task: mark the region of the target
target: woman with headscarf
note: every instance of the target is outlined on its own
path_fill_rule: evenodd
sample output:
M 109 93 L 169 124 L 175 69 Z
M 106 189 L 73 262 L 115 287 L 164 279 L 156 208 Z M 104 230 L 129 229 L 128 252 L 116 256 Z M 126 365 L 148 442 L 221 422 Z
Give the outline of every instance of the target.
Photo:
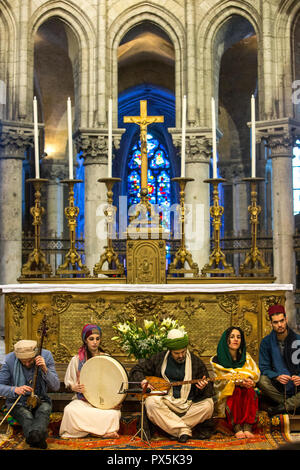
M 119 438 L 118 434 L 121 411 L 116 409 L 104 410 L 96 408 L 86 401 L 84 397 L 84 385 L 80 383 L 80 371 L 85 362 L 91 358 L 105 353 L 100 346 L 102 332 L 100 327 L 94 324 L 88 324 L 83 327 L 81 336 L 83 343 L 79 350 L 77 355 L 72 358 L 69 364 L 66 372 L 64 381 L 66 387 L 71 389 L 75 394 L 71 402 L 65 407 L 59 433 L 62 438 L 79 438 L 91 434 L 107 438 Z
M 248 352 L 246 352 L 246 345 L 243 331 L 238 327 L 233 326 L 224 331 L 219 342 L 217 349 L 217 355 L 211 358 L 210 362 L 212 366 L 216 378 L 226 375 L 233 378 L 233 380 L 215 380 L 215 386 L 218 401 L 217 406 L 218 416 L 225 417 L 229 426 L 234 431 L 236 438 L 248 438 L 253 437 L 252 428 L 257 421 L 258 407 L 258 400 L 255 390 L 255 385 L 258 381 L 260 377 L 260 372 L 258 367 Z

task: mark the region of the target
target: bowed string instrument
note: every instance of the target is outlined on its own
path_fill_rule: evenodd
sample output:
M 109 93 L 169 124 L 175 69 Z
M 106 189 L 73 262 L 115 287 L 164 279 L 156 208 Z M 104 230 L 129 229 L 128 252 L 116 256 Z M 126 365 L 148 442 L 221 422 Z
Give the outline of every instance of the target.
M 32 391 L 29 397 L 28 397 L 26 405 L 29 410 L 32 410 L 36 408 L 40 403 L 40 398 L 35 394 L 36 382 L 37 382 L 38 370 L 39 367 L 36 364 L 35 366 L 32 385 Z M 41 355 L 43 344 L 44 339 L 47 335 L 47 330 L 48 330 L 46 322 L 46 315 L 44 315 L 39 328 L 38 331 L 41 334 L 38 349 L 37 356 Z

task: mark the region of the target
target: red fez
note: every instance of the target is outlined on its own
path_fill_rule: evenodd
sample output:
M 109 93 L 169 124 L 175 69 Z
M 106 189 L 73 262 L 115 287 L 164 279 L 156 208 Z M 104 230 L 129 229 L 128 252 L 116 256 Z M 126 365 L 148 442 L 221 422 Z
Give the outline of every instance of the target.
M 268 313 L 270 317 L 274 314 L 278 314 L 282 313 L 285 314 L 285 309 L 283 305 L 276 304 L 271 306 L 270 306 L 268 310 Z

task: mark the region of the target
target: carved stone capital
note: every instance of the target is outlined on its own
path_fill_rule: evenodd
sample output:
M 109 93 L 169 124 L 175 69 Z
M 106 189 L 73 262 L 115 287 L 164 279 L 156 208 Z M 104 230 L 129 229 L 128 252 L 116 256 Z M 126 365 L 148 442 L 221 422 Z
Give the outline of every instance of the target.
M 75 144 L 77 148 L 78 152 L 82 151 L 85 164 L 100 163 L 107 163 L 108 147 L 108 131 L 105 129 L 79 129 L 75 134 Z M 113 150 L 118 150 L 120 146 L 120 143 L 122 135 L 125 131 L 125 129 L 114 129 L 112 136 L 112 142 Z
M 33 124 L 29 123 L 21 123 L 13 121 L 0 121 L 0 158 L 4 158 L 25 159 L 25 150 L 29 147 L 33 147 L 34 139 L 33 128 Z
M 212 136 L 208 129 L 189 128 L 186 132 L 186 163 L 208 163 L 211 156 L 212 148 Z M 180 152 L 182 141 L 181 129 L 173 128 L 168 129 L 172 136 L 173 143 L 176 148 L 178 152 Z
M 300 122 L 294 120 L 290 118 L 283 118 L 278 120 L 268 121 L 261 121 L 256 123 L 256 129 L 257 141 L 264 141 L 265 145 L 271 150 L 271 158 L 280 157 L 292 157 L 292 150 L 295 144 L 296 140 L 300 138 Z
M 245 177 L 245 170 L 249 169 L 250 168 L 245 168 L 245 165 L 239 160 L 226 160 L 228 161 L 223 161 L 218 163 L 218 167 L 220 174 L 221 177 L 225 179 L 228 183 L 235 182 L 235 180 L 241 181 L 240 180 Z
M 48 179 L 49 181 L 48 185 L 49 184 L 55 184 L 60 180 L 66 179 L 68 176 L 68 170 L 66 161 L 49 158 L 45 158 L 42 162 L 41 171 L 43 177 Z

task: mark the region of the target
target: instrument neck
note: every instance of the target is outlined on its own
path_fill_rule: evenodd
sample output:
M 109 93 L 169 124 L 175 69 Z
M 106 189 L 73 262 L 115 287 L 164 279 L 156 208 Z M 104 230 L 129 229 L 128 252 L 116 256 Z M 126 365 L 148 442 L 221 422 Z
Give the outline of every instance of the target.
M 38 366 L 36 364 L 35 366 L 33 378 L 32 389 L 31 395 L 33 396 L 35 391 L 37 379 L 38 370 Z M 44 335 L 42 334 L 38 350 L 37 355 L 37 356 L 41 355 L 43 343 Z

